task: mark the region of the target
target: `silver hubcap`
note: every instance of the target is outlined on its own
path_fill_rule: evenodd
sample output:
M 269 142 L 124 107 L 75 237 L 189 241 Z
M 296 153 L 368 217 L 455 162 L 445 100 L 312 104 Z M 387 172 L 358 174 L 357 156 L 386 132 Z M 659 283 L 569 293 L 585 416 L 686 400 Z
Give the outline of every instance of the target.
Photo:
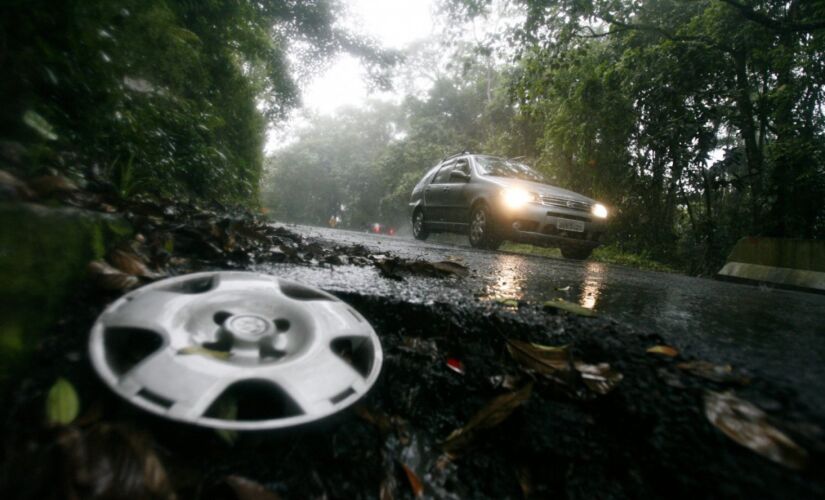
M 473 217 L 470 230 L 470 236 L 473 242 L 478 242 L 482 240 L 486 227 L 486 216 L 484 211 L 479 209 L 480 210 L 475 211 Z
M 341 410 L 362 397 L 376 380 L 382 363 L 382 351 L 374 330 L 360 314 L 339 299 L 316 289 L 270 276 L 238 272 L 215 272 L 190 275 L 160 281 L 129 293 L 108 307 L 94 325 L 90 339 L 91 359 L 100 376 L 117 393 L 137 406 L 166 417 L 208 427 L 244 430 L 283 428 L 316 420 Z M 213 414 L 218 400 L 245 384 L 267 387 L 266 394 L 277 394 L 282 400 L 272 401 L 270 407 L 286 404 L 295 409 L 288 414 L 239 419 Z M 139 334 L 152 340 L 154 348 L 138 359 L 126 364 L 117 360 L 136 356 L 133 343 L 126 338 Z

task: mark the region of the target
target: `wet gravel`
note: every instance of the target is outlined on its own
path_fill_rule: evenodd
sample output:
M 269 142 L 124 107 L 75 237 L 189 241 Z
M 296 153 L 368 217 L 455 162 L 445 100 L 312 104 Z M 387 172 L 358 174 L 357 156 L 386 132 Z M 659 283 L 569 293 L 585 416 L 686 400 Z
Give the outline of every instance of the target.
M 687 357 L 672 358 L 647 354 L 646 349 L 665 340 L 605 318 L 584 318 L 528 306 L 515 309 L 492 303 L 462 306 L 416 303 L 361 294 L 339 293 L 374 325 L 384 347 L 385 361 L 380 380 L 361 404 L 331 419 L 294 431 L 242 433 L 231 446 L 212 431 L 168 422 L 128 406 L 109 392 L 92 372 L 85 354 L 85 330 L 103 300 L 90 291 L 79 302 L 86 305 L 45 341 L 36 368 L 24 375 L 5 408 L 3 498 L 63 498 L 77 481 L 78 463 L 66 449 L 65 429 L 42 429 L 43 396 L 55 376 L 69 377 L 77 386 L 85 412 L 72 429 L 86 437 L 99 433 L 101 426 L 118 426 L 126 436 L 138 436 L 159 458 L 170 481 L 165 494 L 154 494 L 134 485 L 146 485 L 130 461 L 143 464 L 144 455 L 116 453 L 120 445 L 99 446 L 90 438 L 84 443 L 85 463 L 108 462 L 117 481 L 110 496 L 95 496 L 93 488 L 80 490 L 80 497 L 245 498 L 229 485 L 239 477 L 277 495 L 251 498 L 412 498 L 417 490 L 408 478 L 417 477 L 424 498 L 815 498 L 825 496 L 825 481 L 821 474 L 825 445 L 816 417 L 794 394 L 759 378 L 747 384 L 712 382 L 675 367 Z M 808 452 L 807 466 L 800 471 L 777 464 L 732 441 L 706 419 L 702 405 L 705 393 L 730 391 L 763 407 L 773 423 Z M 567 345 L 575 357 L 590 363 L 607 363 L 624 377 L 608 394 L 584 398 L 560 390 L 557 383 L 525 370 L 507 354 L 506 339 L 518 339 L 548 345 Z M 481 431 L 452 457 L 443 452 L 446 438 L 496 397 L 533 383 L 531 397 L 495 426 Z M 449 359 L 461 361 L 463 374 L 449 368 Z M 92 475 L 92 484 L 106 478 Z

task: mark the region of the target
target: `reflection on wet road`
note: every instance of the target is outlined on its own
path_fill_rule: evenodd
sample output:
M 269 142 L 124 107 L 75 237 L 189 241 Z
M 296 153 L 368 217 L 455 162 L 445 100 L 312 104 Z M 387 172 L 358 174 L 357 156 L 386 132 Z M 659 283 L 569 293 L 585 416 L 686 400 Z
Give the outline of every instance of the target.
M 522 267 L 525 259 L 521 256 L 501 254 L 494 257 L 492 270 L 489 274 L 491 278 L 485 288 L 486 292 L 481 297 L 490 298 L 497 300 L 507 300 L 512 299 L 519 300 L 524 299 L 524 285 L 525 277 Z
M 265 269 L 289 278 L 298 279 L 333 291 L 350 291 L 395 297 L 422 302 L 439 301 L 457 303 L 511 299 L 534 303 L 560 298 L 594 310 L 602 316 L 622 321 L 658 334 L 688 355 L 717 363 L 728 363 L 794 388 L 817 411 L 825 411 L 825 295 L 812 294 L 637 270 L 621 266 L 475 250 L 468 247 L 420 242 L 408 239 L 325 229 L 298 227 L 299 232 L 343 244 L 363 244 L 378 252 L 391 252 L 402 257 L 432 260 L 457 260 L 470 267 L 471 275 L 465 279 L 409 278 L 400 282 L 382 278 L 375 269 L 351 266 L 328 267 L 274 266 Z

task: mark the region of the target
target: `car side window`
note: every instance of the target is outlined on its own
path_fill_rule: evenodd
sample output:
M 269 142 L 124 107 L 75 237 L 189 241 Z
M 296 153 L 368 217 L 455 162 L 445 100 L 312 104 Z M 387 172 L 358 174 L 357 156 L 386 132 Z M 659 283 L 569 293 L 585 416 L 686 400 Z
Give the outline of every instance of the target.
M 450 182 L 449 177 L 455 165 L 454 161 L 444 165 L 439 171 L 434 178 L 432 182 L 434 184 L 439 184 L 446 183 Z
M 470 174 L 470 169 L 468 160 L 465 158 L 461 158 L 463 159 L 460 159 L 456 162 L 455 171 L 459 171 L 469 176 Z

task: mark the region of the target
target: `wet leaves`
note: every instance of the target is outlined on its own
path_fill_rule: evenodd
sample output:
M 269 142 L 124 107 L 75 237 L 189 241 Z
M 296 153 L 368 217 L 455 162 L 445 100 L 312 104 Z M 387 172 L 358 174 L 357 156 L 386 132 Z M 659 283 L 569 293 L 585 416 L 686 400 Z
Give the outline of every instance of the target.
M 237 475 L 230 475 L 225 478 L 226 485 L 230 487 L 238 500 L 278 500 L 282 497 L 267 489 L 259 483 L 248 478 Z
M 480 432 L 497 426 L 509 417 L 514 411 L 528 400 L 532 394 L 533 384 L 529 383 L 517 391 L 497 396 L 475 414 L 465 426 L 455 430 L 448 436 L 443 445 L 444 451 L 455 457 L 475 441 Z
M 135 276 L 123 272 L 113 267 L 104 261 L 91 261 L 88 266 L 88 272 L 98 287 L 104 290 L 122 292 L 131 289 L 139 284 L 139 279 Z
M 424 486 L 421 480 L 418 476 L 410 467 L 405 464 L 401 463 L 401 465 L 404 471 L 410 486 L 413 496 L 417 498 L 422 496 L 424 491 Z
M 385 255 L 376 255 L 372 257 L 374 264 L 385 277 L 396 280 L 402 280 L 405 275 L 412 275 L 434 277 L 447 277 L 451 276 L 464 277 L 468 275 L 469 271 L 467 267 L 454 261 L 440 261 L 432 262 L 421 260 L 415 260 L 405 259 L 398 257 L 389 257 Z
M 52 386 L 48 392 L 46 399 L 46 420 L 48 424 L 53 426 L 60 425 L 68 425 L 77 418 L 80 406 L 78 396 L 73 385 L 67 380 L 61 377 Z
M 652 354 L 660 355 L 668 357 L 674 357 L 678 356 L 679 352 L 678 350 L 670 346 L 666 345 L 656 345 L 647 349 L 646 352 Z
M 519 307 L 519 302 L 517 299 L 511 298 L 501 298 L 497 300 L 497 302 L 502 305 L 509 308 L 515 309 Z
M 555 374 L 556 372 L 569 370 L 571 367 L 571 361 L 567 346 L 555 347 L 541 345 L 508 338 L 506 342 L 508 351 L 515 361 L 527 368 L 542 374 Z
M 148 435 L 122 425 L 102 423 L 87 430 L 81 430 L 75 427 L 68 427 L 58 436 L 59 444 L 64 453 L 65 463 L 62 469 L 66 473 L 64 492 L 67 498 L 150 498 L 170 500 L 176 498 L 164 467 L 153 448 L 153 444 Z
M 544 302 L 544 307 L 551 310 L 562 311 L 586 317 L 593 317 L 597 316 L 596 312 L 592 310 L 571 302 L 556 297 L 556 299 Z
M 4 170 L 0 169 L 0 200 L 27 200 L 33 198 L 34 194 L 27 185 L 12 174 Z
M 141 257 L 135 253 L 119 249 L 116 249 L 110 253 L 109 259 L 115 267 L 127 274 L 147 278 L 156 278 L 158 274 L 151 271 Z
M 611 368 L 609 364 L 605 363 L 601 363 L 593 365 L 578 362 L 574 364 L 576 369 L 581 375 L 581 379 L 590 391 L 600 395 L 605 395 L 615 388 L 623 378 L 622 374 Z
M 722 365 L 716 365 L 706 361 L 696 360 L 677 364 L 677 368 L 688 372 L 694 375 L 714 382 L 738 385 L 746 385 L 750 383 L 749 378 L 733 370 L 732 366 L 728 364 Z
M 57 175 L 44 175 L 30 180 L 28 183 L 29 187 L 40 197 L 44 198 L 48 198 L 55 195 L 77 191 L 78 189 L 77 185 L 69 179 L 65 177 Z
M 763 411 L 754 405 L 737 397 L 731 392 L 720 393 L 708 391 L 704 397 L 705 414 L 708 420 L 727 436 L 739 444 L 777 463 L 789 468 L 798 470 L 805 468 L 808 460 L 807 452 L 781 431 L 771 425 L 767 416 Z
M 608 363 L 589 364 L 572 358 L 567 346 L 554 347 L 521 341 L 513 339 L 507 339 L 507 349 L 513 359 L 523 367 L 533 372 L 540 374 L 582 397 L 587 396 L 576 390 L 583 385 L 589 392 L 598 395 L 605 395 L 614 389 L 623 378 L 622 374 L 611 368 Z

